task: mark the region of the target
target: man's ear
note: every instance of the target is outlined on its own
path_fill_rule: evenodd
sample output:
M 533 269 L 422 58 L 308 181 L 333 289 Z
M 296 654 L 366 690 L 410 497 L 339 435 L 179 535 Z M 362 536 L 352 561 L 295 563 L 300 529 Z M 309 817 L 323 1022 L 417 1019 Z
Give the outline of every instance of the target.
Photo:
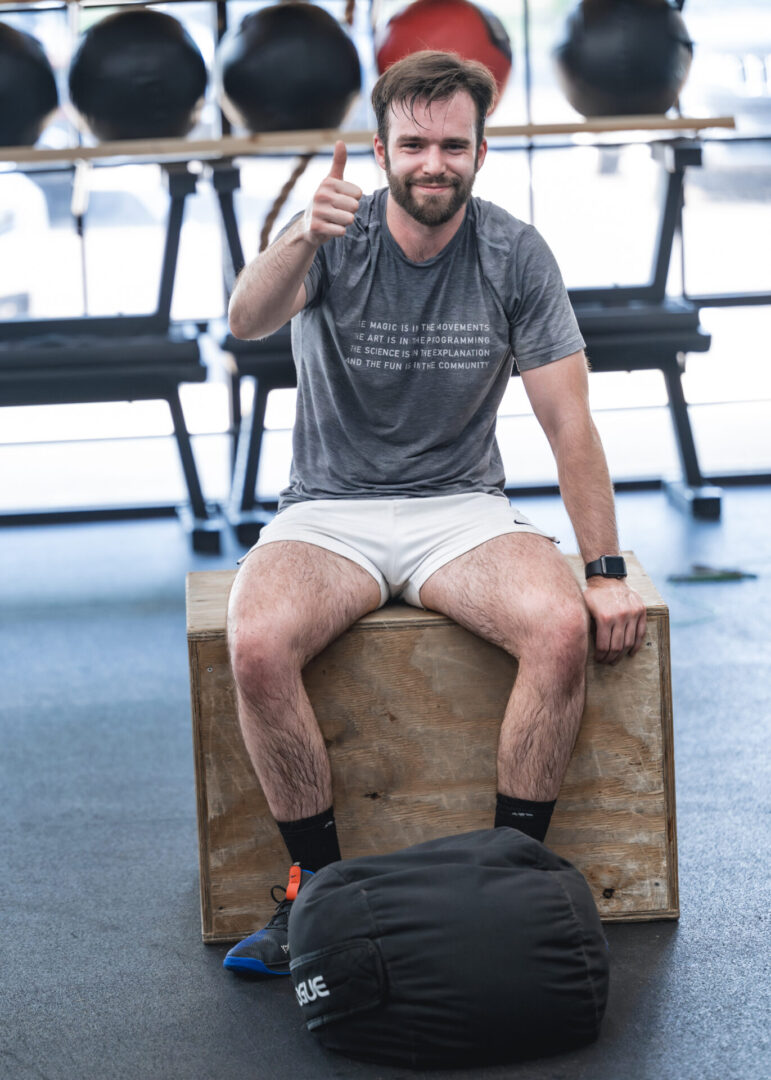
M 386 167 L 385 154 L 385 146 L 378 134 L 375 134 L 373 140 L 374 153 L 376 162 L 384 172 Z
M 480 144 L 477 154 L 477 161 L 476 166 L 478 171 L 480 169 L 485 160 L 488 147 L 487 138 L 483 138 Z

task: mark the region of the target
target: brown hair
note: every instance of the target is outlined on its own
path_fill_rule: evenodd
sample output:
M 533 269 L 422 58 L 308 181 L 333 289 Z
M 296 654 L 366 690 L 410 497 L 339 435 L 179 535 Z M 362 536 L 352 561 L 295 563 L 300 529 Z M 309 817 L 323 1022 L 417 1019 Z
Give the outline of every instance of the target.
M 487 67 L 477 61 L 464 59 L 455 53 L 430 50 L 423 50 L 409 55 L 390 66 L 377 81 L 373 89 L 371 99 L 377 122 L 378 134 L 383 143 L 387 142 L 389 113 L 398 102 L 414 117 L 414 108 L 417 101 L 425 102 L 429 106 L 435 101 L 448 99 L 460 91 L 466 91 L 473 99 L 477 112 L 476 136 L 478 149 L 484 136 L 485 119 L 493 104 L 497 91 L 494 79 Z

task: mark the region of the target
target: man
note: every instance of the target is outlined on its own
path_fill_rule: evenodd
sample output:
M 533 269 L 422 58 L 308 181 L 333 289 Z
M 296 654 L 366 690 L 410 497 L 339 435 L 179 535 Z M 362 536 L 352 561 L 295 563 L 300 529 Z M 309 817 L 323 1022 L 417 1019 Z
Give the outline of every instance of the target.
M 291 483 L 281 496 L 278 513 L 243 562 L 231 595 L 227 630 L 244 741 L 293 863 L 289 889 L 269 925 L 229 951 L 226 968 L 276 974 L 288 972 L 287 910 L 304 876 L 339 858 L 328 757 L 300 675 L 305 664 L 352 623 L 393 596 L 442 613 L 519 658 L 518 676 L 500 728 L 495 826 L 512 826 L 543 840 L 581 721 L 590 614 L 596 622 L 596 657 L 610 664 L 639 650 L 645 629 L 645 605 L 625 583 L 619 552 L 611 486 L 604 454 L 589 412 L 584 346 L 554 258 L 537 232 L 493 204 L 470 198 L 474 179 L 485 158 L 484 122 L 496 90 L 486 68 L 445 53 L 423 52 L 394 64 L 375 85 L 372 98 L 378 125 L 373 152 L 389 184 L 368 197 L 344 178 L 346 146 L 336 143 L 331 170 L 306 210 L 240 275 L 228 309 L 232 333 L 241 338 L 263 338 L 292 318 L 293 352 L 299 375 Z M 557 460 L 561 490 L 589 573 L 585 598 L 550 538 L 509 505 L 494 431 L 496 414 L 514 361 Z

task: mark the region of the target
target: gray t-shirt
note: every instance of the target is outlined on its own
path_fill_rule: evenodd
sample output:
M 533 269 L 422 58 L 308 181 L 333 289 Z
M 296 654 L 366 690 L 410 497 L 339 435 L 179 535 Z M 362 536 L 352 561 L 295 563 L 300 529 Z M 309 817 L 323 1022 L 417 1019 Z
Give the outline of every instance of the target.
M 292 323 L 292 342 L 298 385 L 290 485 L 280 495 L 279 509 L 307 499 L 439 496 L 474 491 L 501 493 L 505 473 L 495 437 L 496 415 L 515 361 L 520 372 L 547 364 L 579 350 L 584 346 L 555 258 L 537 231 L 492 203 L 472 198 L 463 223 L 448 245 L 434 258 L 417 264 L 406 257 L 391 235 L 385 218 L 387 187 L 361 199 L 356 218 L 343 237 L 330 240 L 319 249 L 305 280 L 308 302 Z

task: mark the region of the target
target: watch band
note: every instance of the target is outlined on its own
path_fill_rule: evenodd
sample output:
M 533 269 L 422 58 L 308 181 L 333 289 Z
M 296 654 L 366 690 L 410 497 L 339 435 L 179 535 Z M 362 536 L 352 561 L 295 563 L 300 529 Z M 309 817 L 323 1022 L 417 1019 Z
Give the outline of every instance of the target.
M 585 569 L 585 575 L 586 579 L 595 576 L 600 576 L 608 578 L 623 578 L 627 576 L 627 570 L 625 561 L 622 556 L 612 555 L 605 555 L 586 564 Z

